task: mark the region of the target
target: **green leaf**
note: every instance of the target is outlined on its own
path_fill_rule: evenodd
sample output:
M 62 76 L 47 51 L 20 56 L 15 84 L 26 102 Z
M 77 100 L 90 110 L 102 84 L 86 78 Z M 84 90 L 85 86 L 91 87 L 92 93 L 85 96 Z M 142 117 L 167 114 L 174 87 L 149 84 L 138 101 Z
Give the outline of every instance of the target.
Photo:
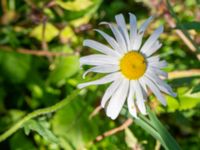
M 198 85 L 197 85 L 192 89 L 192 93 L 195 93 L 200 92 L 200 84 Z
M 70 26 L 67 26 L 61 30 L 60 35 L 61 36 L 59 36 L 62 42 L 65 43 L 70 42 L 68 41 L 73 42 L 77 42 L 78 39 L 73 30 Z
M 94 3 L 90 0 L 80 0 L 68 1 L 66 2 L 62 0 L 56 0 L 56 3 L 61 7 L 67 10 L 72 11 L 80 11 L 85 9 L 92 5 Z
M 64 57 L 60 57 L 56 59 L 53 65 L 54 66 L 52 71 L 50 73 L 48 80 L 51 84 L 52 83 L 59 85 L 66 82 L 65 81 L 65 80 L 70 77 L 74 75 L 79 69 L 79 57 L 77 56 L 66 56 Z M 65 52 L 72 53 L 72 51 L 69 47 L 65 46 L 61 46 L 63 47 L 58 47 L 56 48 L 62 50 L 62 52 Z
M 174 98 L 170 96 L 166 95 L 167 105 L 167 107 L 158 106 L 157 108 L 156 108 L 158 112 L 166 112 L 164 111 L 171 112 L 175 112 L 177 110 L 181 111 L 184 110 L 190 109 L 196 107 L 199 103 L 200 105 L 200 98 L 199 100 L 200 94 L 200 92 L 193 93 L 191 88 L 189 91 L 188 87 L 181 87 L 177 89 L 179 90 L 177 91 L 178 95 L 176 98 Z
M 75 27 L 79 27 L 80 25 L 88 23 L 91 18 L 96 12 L 100 6 L 100 5 L 102 1 L 103 0 L 93 0 L 93 4 L 87 8 L 83 10 L 75 12 L 69 12 L 64 14 L 64 18 L 68 20 L 69 20 L 70 25 L 74 26 Z
M 39 121 L 31 120 L 30 120 L 24 124 L 25 135 L 26 134 L 27 136 L 30 132 L 31 131 L 35 131 L 44 138 L 49 141 L 54 143 L 58 143 L 58 140 L 56 136 L 46 127 Z
M 84 149 L 86 143 L 91 141 L 92 140 L 97 136 L 98 125 L 99 124 L 95 123 L 97 118 L 96 117 L 91 120 L 89 118 L 91 111 L 89 111 L 89 107 L 88 100 L 87 101 L 81 101 L 84 100 L 83 96 L 75 98 L 78 99 L 73 101 L 69 105 L 58 111 L 57 111 L 52 120 L 52 125 L 54 133 L 58 136 L 63 139 L 62 147 L 66 147 L 67 144 L 70 150 L 71 149 Z
M 49 41 L 53 40 L 57 35 L 58 37 L 59 31 L 54 25 L 50 23 L 46 23 L 45 27 L 45 31 L 44 38 L 46 42 L 51 42 Z M 39 24 L 41 25 L 36 26 L 32 31 L 30 34 L 30 36 L 35 38 L 40 41 L 42 41 L 43 28 L 43 24 Z
M 24 133 L 20 131 L 18 132 L 17 132 L 13 135 L 9 141 L 10 145 L 10 149 L 13 150 L 37 150 L 36 148 L 30 139 L 23 134 Z
M 0 52 L 0 58 L 1 56 L 0 64 L 2 68 L 2 74 L 6 76 L 8 79 L 9 80 L 14 83 L 18 83 L 21 82 L 26 79 L 28 71 L 29 71 L 30 67 L 31 60 L 31 56 L 17 53 L 8 53 Z
M 200 22 L 192 21 L 194 22 L 186 22 L 179 24 L 177 24 L 176 28 L 181 29 L 182 29 L 181 26 L 185 27 L 183 28 L 189 30 L 193 29 L 197 31 L 200 31 Z
M 147 107 L 148 115 L 149 113 L 150 123 L 155 129 L 161 137 L 169 150 L 181 150 L 175 139 L 174 139 L 164 126 L 159 120 L 154 112 L 152 111 L 151 110 L 149 107 Z

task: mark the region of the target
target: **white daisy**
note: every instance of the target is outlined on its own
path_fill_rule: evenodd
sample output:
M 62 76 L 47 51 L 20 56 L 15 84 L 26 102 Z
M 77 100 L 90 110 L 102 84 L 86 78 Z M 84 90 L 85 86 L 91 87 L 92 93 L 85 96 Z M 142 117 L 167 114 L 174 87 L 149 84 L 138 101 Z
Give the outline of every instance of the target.
M 145 102 L 147 98 L 148 87 L 162 104 L 166 106 L 166 101 L 164 97 L 161 92 L 167 93 L 172 96 L 176 95 L 172 90 L 170 86 L 163 81 L 162 81 L 160 77 L 164 77 L 167 78 L 167 73 L 162 70 L 167 64 L 164 60 L 161 61 L 158 55 L 154 56 L 150 56 L 157 51 L 162 45 L 159 41 L 158 38 L 163 31 L 163 26 L 161 26 L 154 31 L 152 35 L 148 38 L 146 42 L 142 45 L 142 39 L 145 31 L 148 25 L 151 21 L 153 17 L 148 18 L 140 27 L 141 28 L 137 29 L 137 24 L 135 15 L 129 13 L 130 17 L 130 29 L 128 33 L 128 29 L 127 31 L 125 20 L 122 14 L 116 15 L 115 20 L 116 18 L 117 25 L 110 23 L 105 22 L 102 24 L 108 24 L 114 35 L 114 38 L 102 31 L 96 29 L 96 31 L 103 36 L 110 46 L 108 46 L 93 40 L 85 40 L 83 45 L 92 48 L 103 54 L 96 54 L 85 56 L 80 58 L 80 65 L 92 65 L 95 67 L 88 69 L 83 75 L 83 79 L 88 72 L 105 73 L 109 74 L 100 79 L 78 85 L 79 88 L 83 88 L 87 86 L 94 85 L 104 84 L 112 82 L 105 92 L 101 102 L 101 106 L 106 109 L 107 116 L 113 119 L 116 119 L 120 112 L 126 100 L 127 100 L 128 110 L 132 116 L 137 117 L 137 110 L 139 110 L 142 114 L 146 114 Z

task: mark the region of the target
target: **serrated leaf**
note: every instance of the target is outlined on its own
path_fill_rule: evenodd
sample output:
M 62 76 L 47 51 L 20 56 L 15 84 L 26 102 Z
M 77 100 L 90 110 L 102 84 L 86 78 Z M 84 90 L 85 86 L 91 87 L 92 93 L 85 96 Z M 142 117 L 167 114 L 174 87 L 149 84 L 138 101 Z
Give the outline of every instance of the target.
M 59 142 L 58 141 L 57 137 L 47 128 L 42 125 L 39 121 L 31 120 L 30 120 L 24 124 L 25 133 L 28 135 L 30 132 L 31 131 L 35 131 L 44 138 L 49 141 L 55 143 Z
M 178 89 L 178 97 L 176 98 L 174 98 L 170 96 L 166 96 L 167 102 L 168 106 L 164 108 L 162 107 L 158 107 L 157 110 L 162 112 L 162 111 L 166 110 L 168 112 L 175 112 L 176 110 L 180 110 L 180 111 L 189 109 L 193 108 L 199 104 L 200 104 L 200 92 L 194 93 L 193 94 L 191 89 L 190 91 L 187 87 L 181 87 L 179 88 Z
M 193 29 L 197 31 L 200 31 L 200 22 L 192 21 L 194 22 L 186 22 L 179 24 L 178 23 L 176 28 L 181 29 L 181 27 L 179 26 L 181 26 L 185 27 L 183 28 L 189 30 Z
M 46 42 L 49 42 L 57 36 L 58 36 L 59 32 L 59 31 L 54 25 L 50 23 L 46 23 L 45 28 L 45 32 L 44 37 Z M 43 28 L 43 24 L 39 24 L 41 25 L 36 26 L 32 31 L 30 34 L 30 36 L 34 37 L 35 38 L 40 41 L 42 41 Z
M 76 0 L 64 2 L 63 0 L 56 0 L 56 3 L 61 7 L 67 10 L 72 11 L 80 11 L 85 9 L 92 5 L 94 3 L 90 0 Z
M 97 134 L 98 126 L 99 125 L 93 122 L 95 122 L 97 118 L 93 118 L 93 120 L 89 120 L 89 114 L 91 113 L 88 108 L 86 110 L 85 107 L 90 105 L 86 104 L 85 103 L 85 102 L 80 100 L 83 97 L 78 97 L 73 101 L 62 109 L 58 111 L 57 111 L 52 120 L 52 125 L 54 133 L 61 138 L 65 139 L 65 144 L 69 143 L 68 144 L 69 148 L 67 149 L 84 149 L 85 145 L 88 142 L 92 140 Z

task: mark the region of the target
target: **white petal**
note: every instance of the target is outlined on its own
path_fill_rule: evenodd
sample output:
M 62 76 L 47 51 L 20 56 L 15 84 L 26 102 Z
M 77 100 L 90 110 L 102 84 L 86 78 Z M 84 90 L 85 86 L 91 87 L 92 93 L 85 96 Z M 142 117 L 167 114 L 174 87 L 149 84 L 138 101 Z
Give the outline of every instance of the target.
M 167 66 L 167 62 L 163 60 L 158 62 L 157 61 L 151 62 L 149 62 L 149 65 L 156 68 L 165 68 Z
M 142 46 L 141 51 L 143 54 L 147 54 L 148 51 L 150 51 L 151 46 L 156 42 L 160 35 L 163 31 L 163 26 L 160 26 L 159 28 L 154 31 L 152 35 L 148 38 L 144 45 Z
M 152 16 L 148 18 L 141 26 L 137 34 L 133 47 L 134 50 L 138 50 L 140 47 L 142 43 L 142 39 L 145 31 L 147 27 L 153 18 Z
M 134 50 L 133 47 L 137 34 L 137 21 L 135 15 L 131 13 L 129 13 L 130 19 L 130 43 L 131 49 L 129 50 Z
M 158 88 L 150 79 L 145 76 L 143 77 L 146 83 L 151 90 L 160 102 L 165 106 L 166 106 L 166 101 L 164 97 L 161 93 Z
M 100 65 L 109 64 L 113 64 L 118 65 L 119 61 L 118 62 L 117 58 L 105 55 L 99 54 L 94 54 L 92 55 L 81 57 L 79 61 L 80 61 L 80 65 L 82 66 L 83 65 Z
M 100 23 L 102 24 L 106 24 L 109 25 L 109 26 L 113 33 L 115 37 L 115 38 L 117 41 L 120 47 L 119 52 L 122 54 L 127 52 L 127 49 L 125 40 L 123 36 L 119 30 L 116 25 L 110 23 L 104 22 Z
M 120 54 L 118 53 L 120 50 L 120 48 L 118 44 L 115 40 L 114 38 L 102 31 L 97 29 L 94 30 L 101 34 L 112 47 L 114 50 L 119 51 L 117 52 L 120 56 Z
M 155 55 L 157 56 L 152 56 L 148 58 L 147 57 L 147 62 L 155 62 L 155 61 L 159 62 L 160 58 L 159 55 Z
M 117 65 L 99 65 L 101 66 L 97 66 L 89 69 L 85 72 L 84 72 L 83 77 L 84 79 L 86 75 L 90 72 L 105 73 L 110 73 L 115 72 L 119 70 L 119 66 Z
M 125 79 L 122 82 L 122 83 L 111 98 L 108 105 L 106 109 L 106 112 L 107 116 L 114 120 L 115 119 L 116 119 L 120 112 L 122 108 L 127 97 L 128 89 L 129 85 L 129 81 Z
M 121 31 L 122 34 L 126 42 L 127 51 L 128 50 L 130 50 L 130 41 L 127 29 L 125 20 L 123 15 L 121 14 L 117 15 L 116 14 L 115 18 L 120 31 Z
M 142 77 L 139 79 L 139 82 L 142 87 L 146 93 L 148 92 L 145 82 Z
M 102 53 L 115 57 L 119 57 L 120 56 L 117 52 L 105 45 L 96 41 L 92 40 L 84 40 L 83 45 L 83 46 L 87 46 L 96 50 Z
M 133 82 L 130 84 L 132 84 L 136 93 L 135 92 L 136 96 L 136 103 L 138 107 L 138 108 L 142 114 L 146 114 L 145 100 L 144 99 L 141 87 L 138 81 L 134 80 L 130 81 Z
M 149 49 L 149 50 L 145 52 L 145 54 L 147 57 L 152 55 L 154 53 L 163 46 L 162 45 L 159 41 L 156 41 Z
M 137 118 L 137 112 L 134 100 L 135 99 L 134 96 L 135 95 L 134 92 L 135 94 L 133 86 L 132 86 L 130 82 L 129 91 L 128 97 L 127 101 L 128 109 L 130 113 L 133 117 Z
M 106 103 L 118 88 L 120 85 L 122 80 L 120 79 L 116 80 L 107 88 L 107 89 L 102 99 L 101 103 L 101 107 L 104 108 Z
M 113 81 L 119 78 L 121 75 L 118 71 L 117 73 L 115 73 L 109 74 L 97 80 L 89 82 L 83 83 L 78 85 L 78 89 L 79 87 L 80 89 L 88 86 L 93 85 L 105 84 Z
M 158 87 L 160 90 L 170 95 L 175 97 L 176 95 L 176 93 L 174 93 L 170 86 L 162 80 L 157 76 L 156 76 L 154 71 L 149 68 L 146 73 L 146 76 L 148 76 L 148 78 L 152 80 Z
M 159 76 L 161 76 L 165 78 L 168 78 L 168 73 L 164 71 L 159 69 L 160 68 L 154 68 L 156 67 L 149 66 L 149 67 L 153 72 Z

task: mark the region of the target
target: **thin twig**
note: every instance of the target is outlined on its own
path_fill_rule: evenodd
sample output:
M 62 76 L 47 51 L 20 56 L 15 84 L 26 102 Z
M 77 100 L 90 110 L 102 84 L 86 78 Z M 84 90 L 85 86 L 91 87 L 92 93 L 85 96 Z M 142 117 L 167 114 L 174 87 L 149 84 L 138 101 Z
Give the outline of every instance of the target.
M 6 46 L 0 46 L 0 49 L 4 51 L 11 52 L 15 52 L 23 54 L 31 55 L 40 56 L 69 56 L 78 55 L 78 54 L 77 52 L 73 53 L 59 52 L 53 52 L 38 50 L 32 50 L 28 49 L 20 48 L 16 50 L 14 50 Z
M 200 69 L 192 69 L 190 70 L 176 71 L 168 73 L 168 79 L 185 78 L 183 77 L 185 77 L 200 76 Z
M 174 29 L 176 27 L 176 23 L 173 18 L 170 14 L 170 13 L 167 7 L 167 2 L 163 1 L 159 2 L 155 2 L 154 0 L 151 0 L 151 3 L 154 7 L 155 8 L 159 10 L 160 10 L 159 14 L 163 14 L 164 18 L 169 25 L 170 27 Z M 198 46 L 196 46 L 196 43 L 191 39 L 189 34 L 187 33 L 185 34 L 186 31 L 178 30 L 180 29 L 175 29 L 175 32 L 186 45 L 189 49 L 191 52 L 196 53 L 197 53 L 197 55 L 197 59 L 200 60 L 200 54 L 198 54 L 197 51 Z
M 93 112 L 89 115 L 89 119 L 91 119 L 96 115 L 97 115 L 102 108 L 100 105 L 96 107 Z
M 94 142 L 98 142 L 102 140 L 106 137 L 110 136 L 119 132 L 122 131 L 130 126 L 133 122 L 134 121 L 130 118 L 128 119 L 120 126 L 115 128 L 108 131 L 107 131 L 101 135 L 97 136 Z

